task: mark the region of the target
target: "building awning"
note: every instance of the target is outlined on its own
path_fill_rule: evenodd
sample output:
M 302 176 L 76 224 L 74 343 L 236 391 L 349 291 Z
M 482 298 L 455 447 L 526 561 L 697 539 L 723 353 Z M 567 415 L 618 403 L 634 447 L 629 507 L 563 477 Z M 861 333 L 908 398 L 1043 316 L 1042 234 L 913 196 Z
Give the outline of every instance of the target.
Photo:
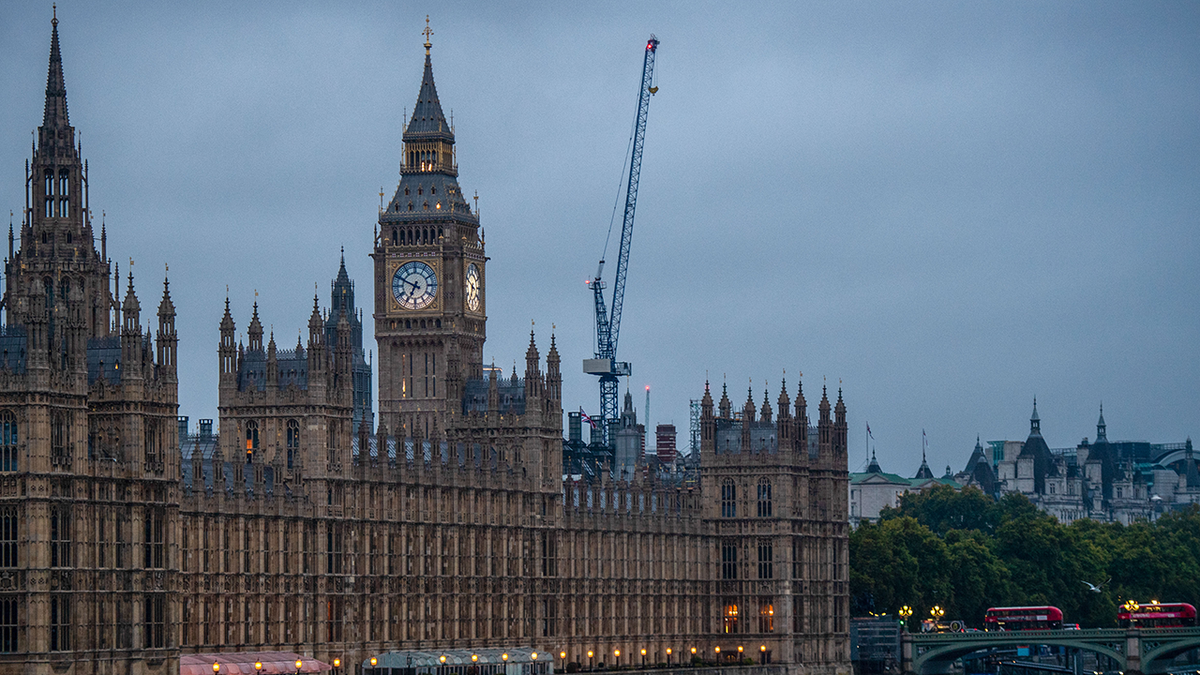
M 242 653 L 208 653 L 183 655 L 180 659 L 180 675 L 220 675 L 255 675 L 259 673 L 263 675 L 293 675 L 298 672 L 302 673 L 315 673 L 332 670 L 332 666 L 316 659 L 291 652 L 244 652 Z M 295 664 L 298 660 L 302 662 L 301 668 L 297 671 Z M 214 663 L 221 665 L 219 671 L 214 671 L 213 667 Z M 261 671 L 255 668 L 256 663 L 262 663 Z

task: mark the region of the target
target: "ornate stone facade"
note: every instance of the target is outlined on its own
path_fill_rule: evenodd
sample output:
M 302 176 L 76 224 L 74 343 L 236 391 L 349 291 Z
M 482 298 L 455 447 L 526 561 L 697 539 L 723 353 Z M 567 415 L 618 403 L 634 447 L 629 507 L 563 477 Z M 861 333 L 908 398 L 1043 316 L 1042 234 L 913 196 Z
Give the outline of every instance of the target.
M 718 413 L 705 386 L 700 485 L 686 489 L 634 475 L 631 480 L 564 481 L 560 358 L 553 335 L 544 360 L 531 333 L 523 378 L 482 364 L 486 257 L 478 219 L 458 187 L 453 130 L 444 120 L 433 80 L 428 44 L 419 101 L 405 132 L 402 177 L 393 199 L 380 213 L 374 244 L 374 316 L 380 355 L 379 424 L 373 425 L 359 314 L 343 266 L 326 311 L 315 298 L 306 344 L 280 350 L 253 313 L 242 345 L 227 301 L 219 341 L 219 433 L 205 420 L 195 435 L 177 415 L 174 310 L 165 283 L 155 341 L 142 330 L 131 276 L 124 301 L 115 300 L 104 241 L 94 250 L 84 173 L 69 125 L 55 20 L 45 118 L 30 173 L 30 207 L 7 265 L 0 414 L 0 673 L 175 673 L 182 653 L 290 650 L 358 669 L 367 658 L 387 651 L 533 647 L 554 658 L 554 665 L 683 661 L 692 657 L 768 660 L 800 673 L 848 672 L 845 406 L 822 397 L 816 443 L 810 443 L 806 402 L 781 390 L 776 421 L 767 403 L 735 413 L 724 396 Z

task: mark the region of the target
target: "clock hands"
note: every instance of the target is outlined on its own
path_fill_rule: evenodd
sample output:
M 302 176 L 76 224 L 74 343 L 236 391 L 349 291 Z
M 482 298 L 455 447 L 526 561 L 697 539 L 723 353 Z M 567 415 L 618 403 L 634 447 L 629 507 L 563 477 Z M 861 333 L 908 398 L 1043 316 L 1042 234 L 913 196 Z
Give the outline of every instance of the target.
M 404 284 L 407 284 L 411 286 L 414 293 L 420 289 L 420 285 L 418 283 L 402 277 L 401 280 Z

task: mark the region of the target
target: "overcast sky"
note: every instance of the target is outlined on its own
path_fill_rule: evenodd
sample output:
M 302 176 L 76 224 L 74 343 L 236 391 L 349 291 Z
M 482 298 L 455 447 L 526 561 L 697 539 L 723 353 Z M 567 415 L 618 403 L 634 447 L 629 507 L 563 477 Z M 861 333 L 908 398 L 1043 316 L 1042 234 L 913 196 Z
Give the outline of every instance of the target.
M 165 263 L 179 317 L 180 415 L 216 417 L 218 328 L 227 286 L 242 336 L 257 290 L 261 318 L 288 347 L 306 324 L 316 283 L 325 306 L 342 245 L 370 326 L 371 245 L 381 186 L 390 198 L 398 181 L 402 129 L 419 90 L 426 14 L 431 15 L 434 72 L 442 105 L 455 119 L 461 188 L 479 198 L 489 257 L 487 362 L 521 364 L 533 320 L 544 357 L 554 323 L 564 364 L 564 410 L 598 408 L 598 383 L 579 368 L 594 348 L 591 296 L 583 281 L 596 271 L 624 169 L 645 41 L 652 31 L 660 42 L 618 355 L 634 365 L 630 382 L 640 414 L 646 385 L 652 386 L 651 423 L 675 423 L 686 445 L 689 399 L 701 397 L 706 376 L 741 406 L 752 378 L 755 403 L 776 400 L 784 370 L 792 397 L 801 372 L 814 419 L 823 379 L 843 389 L 849 411 L 851 471 L 863 466 L 867 420 L 884 470 L 913 475 L 926 431 L 933 470 L 962 469 L 978 434 L 984 440 L 1025 439 L 1034 395 L 1051 448 L 1091 439 L 1102 400 L 1111 438 L 1176 443 L 1200 431 L 1200 4 L 1183 2 L 742 3 L 88 2 L 61 0 L 58 10 L 70 114 L 90 164 L 91 209 L 106 212 L 109 256 L 126 271 L 131 256 L 145 320 L 157 305 Z M 50 2 L 0 2 L 0 207 L 20 213 L 31 131 L 41 123 L 50 32 Z

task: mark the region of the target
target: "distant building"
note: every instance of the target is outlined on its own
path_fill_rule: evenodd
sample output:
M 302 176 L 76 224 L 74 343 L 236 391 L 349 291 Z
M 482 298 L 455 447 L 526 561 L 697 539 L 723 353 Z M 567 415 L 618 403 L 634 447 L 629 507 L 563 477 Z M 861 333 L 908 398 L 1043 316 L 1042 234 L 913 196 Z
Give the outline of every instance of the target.
M 950 476 L 950 468 L 940 479 L 934 476 L 924 457 L 921 464 L 913 478 L 906 478 L 897 474 L 887 473 L 882 470 L 873 451 L 871 460 L 865 472 L 850 474 L 849 489 L 850 523 L 852 527 L 857 527 L 862 521 L 877 522 L 884 507 L 897 508 L 900 499 L 904 494 L 923 491 L 937 485 L 948 485 L 957 490 L 962 486 Z
M 674 463 L 677 455 L 676 450 L 676 427 L 672 424 L 661 424 L 656 426 L 656 450 L 659 462 L 665 465 Z
M 1141 441 L 1109 441 L 1102 406 L 1097 426 L 1096 440 L 1090 443 L 1086 437 L 1074 448 L 1050 448 L 1042 434 L 1035 400 L 1030 422 L 1030 434 L 1025 441 L 991 441 L 992 455 L 990 463 L 978 440 L 965 469 L 954 477 L 958 482 L 978 487 L 986 493 L 998 497 L 1011 492 L 1023 493 L 1042 510 L 1065 522 L 1086 518 L 1127 524 L 1139 520 L 1152 520 L 1168 510 L 1200 502 L 1200 476 L 1189 437 L 1184 443 L 1157 444 Z

